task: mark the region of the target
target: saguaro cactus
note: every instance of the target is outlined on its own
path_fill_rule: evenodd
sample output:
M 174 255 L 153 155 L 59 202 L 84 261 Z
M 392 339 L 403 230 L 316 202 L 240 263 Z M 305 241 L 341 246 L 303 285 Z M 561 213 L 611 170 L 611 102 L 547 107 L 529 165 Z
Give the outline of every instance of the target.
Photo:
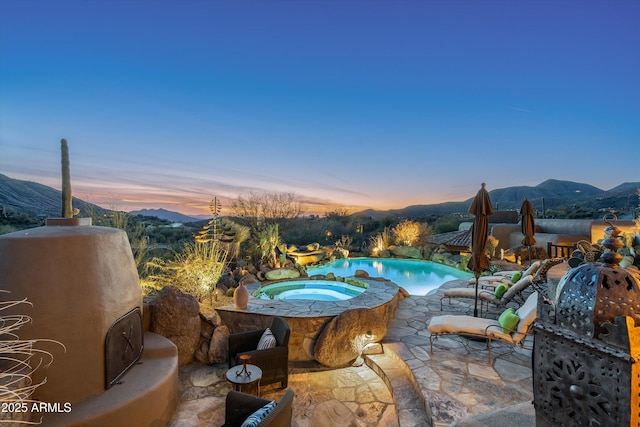
M 68 145 L 66 139 L 61 139 L 61 156 L 62 178 L 62 218 L 73 218 L 72 200 L 72 196 L 70 180 L 70 173 L 69 160 Z

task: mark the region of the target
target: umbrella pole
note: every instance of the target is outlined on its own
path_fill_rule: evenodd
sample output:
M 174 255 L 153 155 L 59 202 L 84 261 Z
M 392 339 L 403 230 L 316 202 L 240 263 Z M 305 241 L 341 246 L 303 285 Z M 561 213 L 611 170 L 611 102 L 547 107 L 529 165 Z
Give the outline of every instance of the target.
M 533 265 L 532 264 L 532 255 L 531 246 L 528 246 L 529 262 L 529 266 Z
M 475 278 L 475 293 L 474 312 L 474 317 L 478 317 L 478 307 L 477 309 L 478 301 L 478 295 L 479 277 L 476 273 Z

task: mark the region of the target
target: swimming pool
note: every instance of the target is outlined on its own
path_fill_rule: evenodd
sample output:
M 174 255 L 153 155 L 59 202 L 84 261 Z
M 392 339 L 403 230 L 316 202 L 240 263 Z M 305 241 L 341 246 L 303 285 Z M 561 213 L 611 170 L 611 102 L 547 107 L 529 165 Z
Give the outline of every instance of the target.
M 287 300 L 302 299 L 320 301 L 341 301 L 350 299 L 363 293 L 367 287 L 364 283 L 360 286 L 342 282 L 332 281 L 307 279 L 307 280 L 284 281 L 261 286 L 258 290 L 254 292 L 254 296 L 263 299 Z
M 436 290 L 439 286 L 448 281 L 459 279 L 467 279 L 473 277 L 471 273 L 464 272 L 448 266 L 428 261 L 403 259 L 373 258 L 351 258 L 337 260 L 321 266 L 307 268 L 308 275 L 325 274 L 332 272 L 337 276 L 353 276 L 357 270 L 363 270 L 368 272 L 370 276 L 383 277 L 394 282 L 405 289 L 412 295 L 425 295 Z

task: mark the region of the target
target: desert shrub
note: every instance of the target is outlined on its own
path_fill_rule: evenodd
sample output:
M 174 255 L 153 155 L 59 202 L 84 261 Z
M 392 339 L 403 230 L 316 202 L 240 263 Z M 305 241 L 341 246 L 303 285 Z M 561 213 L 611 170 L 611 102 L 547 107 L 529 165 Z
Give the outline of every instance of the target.
M 44 339 L 32 339 L 24 340 L 19 337 L 19 330 L 24 324 L 31 323 L 31 318 L 26 315 L 5 313 L 6 309 L 21 305 L 32 305 L 25 299 L 17 301 L 6 300 L 0 297 L 0 367 L 0 404 L 9 404 L 22 410 L 3 412 L 0 416 L 0 423 L 7 423 L 11 425 L 30 424 L 38 424 L 40 423 L 31 419 L 31 405 L 37 402 L 31 398 L 33 393 L 38 387 L 46 382 L 46 377 L 39 382 L 32 381 L 35 372 L 39 369 L 46 369 L 53 361 L 53 356 L 50 352 L 37 348 L 38 343 L 45 341 L 60 345 L 64 350 L 64 345 L 57 341 Z M 4 297 L 8 291 L 0 291 Z
M 161 288 L 165 286 L 172 285 L 184 292 L 190 294 L 200 301 L 208 296 L 212 298 L 216 285 L 221 275 L 227 270 L 227 252 L 217 240 L 204 243 L 196 242 L 185 244 L 180 251 L 175 251 L 174 257 L 169 259 L 159 258 L 154 258 L 146 264 L 147 274 L 147 281 L 154 283 L 154 288 Z
M 243 244 L 249 240 L 251 236 L 251 231 L 250 227 L 236 223 L 228 219 L 224 218 L 221 223 L 224 234 L 228 233 L 234 237 L 232 242 L 222 244 L 225 245 L 228 255 L 228 260 L 233 261 L 240 257 Z
M 371 239 L 371 251 L 373 255 L 375 255 L 382 251 L 386 249 L 391 245 L 392 241 L 392 235 L 391 230 L 386 226 L 381 232 L 375 235 Z
M 435 250 L 435 247 L 430 245 L 428 245 L 423 248 L 423 258 L 427 260 L 430 260 Z
M 460 218 L 456 218 L 451 216 L 441 217 L 436 220 L 433 224 L 433 230 L 435 234 L 439 234 L 448 232 L 457 231 L 462 220 Z
M 13 227 L 14 226 L 4 224 L 0 224 L 0 235 L 5 234 L 11 233 L 17 231 L 17 228 Z
M 340 239 L 335 242 L 335 246 L 348 248 L 352 245 L 353 241 L 353 237 L 349 235 L 345 235 L 343 234 Z
M 395 243 L 399 245 L 410 246 L 421 246 L 425 244 L 428 236 L 432 234 L 432 231 L 428 224 L 409 220 L 405 220 L 396 225 L 392 230 Z
M 491 259 L 495 258 L 495 252 L 497 247 L 499 243 L 499 240 L 494 237 L 490 235 L 487 239 L 486 250 L 485 252 L 489 257 Z

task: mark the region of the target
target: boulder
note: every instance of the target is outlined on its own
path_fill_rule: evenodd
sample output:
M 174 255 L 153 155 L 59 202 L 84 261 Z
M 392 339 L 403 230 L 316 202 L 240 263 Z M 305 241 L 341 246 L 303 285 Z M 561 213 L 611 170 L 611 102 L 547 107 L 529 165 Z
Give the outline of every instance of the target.
M 432 254 L 431 261 L 438 263 L 445 264 L 449 264 L 450 262 L 451 255 L 450 253 L 446 253 L 440 254 L 440 253 Z
M 220 325 L 214 331 L 210 343 L 208 351 L 208 364 L 220 364 L 228 361 L 229 339 L 230 331 L 226 325 Z
M 315 264 L 321 262 L 327 258 L 327 255 L 325 251 L 319 250 L 320 251 L 308 252 L 303 252 L 289 253 L 289 256 L 293 258 L 296 264 L 303 265 Z
M 300 272 L 296 269 L 280 268 L 278 269 L 274 269 L 266 272 L 265 275 L 266 280 L 272 281 L 273 280 L 292 279 L 300 277 Z
M 258 278 L 253 274 L 251 273 L 247 273 L 241 277 L 238 283 L 240 285 L 249 285 L 247 284 L 258 282 Z
M 171 285 L 162 289 L 157 295 L 153 303 L 152 316 L 152 331 L 167 338 L 175 344 L 178 350 L 178 360 L 179 366 L 183 366 L 192 360 L 200 339 L 201 325 L 198 301 L 192 296 L 184 293 Z
M 226 273 L 222 275 L 221 275 L 217 283 L 217 286 L 222 287 L 223 285 L 225 289 L 233 288 L 233 287 L 237 286 L 237 284 L 233 276 L 233 274 Z
M 370 343 L 379 342 L 384 338 L 387 330 L 385 320 L 376 312 L 367 308 L 358 308 L 345 311 L 330 321 L 321 332 L 315 344 L 314 351 L 314 358 L 323 365 L 334 368 L 345 367 L 361 358 L 363 349 Z
M 413 246 L 390 246 L 389 249 L 394 256 L 406 258 L 421 259 L 422 257 L 422 252 L 421 248 Z
M 367 271 L 359 269 L 358 268 L 355 272 L 354 276 L 360 278 L 369 278 L 369 274 Z

